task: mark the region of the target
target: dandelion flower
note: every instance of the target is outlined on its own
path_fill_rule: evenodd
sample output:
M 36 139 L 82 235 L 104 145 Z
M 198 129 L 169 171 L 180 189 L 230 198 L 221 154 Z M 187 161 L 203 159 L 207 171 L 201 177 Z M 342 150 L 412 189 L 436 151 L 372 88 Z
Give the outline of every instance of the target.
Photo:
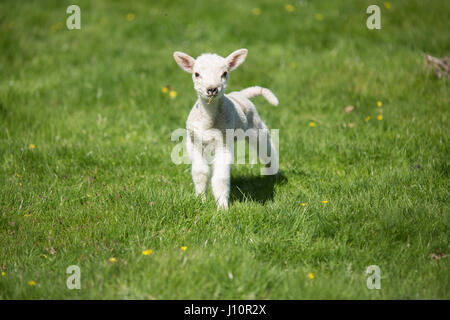
M 323 200 L 322 202 L 323 204 L 327 204 L 329 202 L 327 200 Z
M 187 249 L 187 246 L 181 246 L 181 250 L 184 251 L 188 250 Z
M 175 98 L 177 96 L 177 92 L 172 90 L 172 92 L 171 90 L 169 94 L 171 98 Z
M 377 118 L 378 120 L 382 120 L 383 118 L 383 116 L 382 115 L 378 115 Z
M 118 260 L 114 257 L 111 257 L 111 259 L 110 257 L 108 261 L 111 263 L 116 263 L 117 261 Z
M 308 272 L 308 278 L 312 280 L 313 279 L 315 278 L 314 274 L 310 272 L 309 274 Z
M 291 68 L 294 69 L 298 66 L 297 65 L 296 62 L 292 62 L 291 64 Z
M 377 107 L 381 107 L 382 106 L 382 102 L 381 101 L 377 101 Z
M 30 149 L 34 149 L 36 146 L 34 144 L 30 144 L 29 147 Z
M 27 213 L 23 215 L 25 216 L 23 217 L 30 217 L 31 215 Z
M 289 4 L 288 3 L 285 7 L 285 10 L 288 12 L 293 12 L 295 9 L 293 5 Z
M 143 255 L 148 255 L 152 254 L 152 250 L 151 249 L 148 249 L 143 251 L 142 252 Z
M 33 280 L 32 280 L 28 282 L 28 285 L 31 286 L 35 286 L 36 284 L 37 283 Z
M 303 208 L 304 207 L 306 206 L 306 202 L 305 204 L 304 202 L 300 204 Z
M 126 16 L 126 20 L 129 21 L 133 21 L 135 19 L 135 15 L 132 13 L 128 13 Z
M 321 21 L 323 20 L 323 15 L 319 13 L 316 13 L 315 16 L 316 20 Z
M 364 120 L 367 122 L 371 119 L 370 115 L 369 117 L 368 115 Z
M 256 15 L 260 15 L 261 13 L 261 9 L 259 8 L 253 8 L 252 11 L 253 14 Z
M 309 122 L 309 126 L 311 127 L 315 127 L 316 125 L 317 124 L 313 122 Z
M 56 24 L 51 26 L 50 30 L 52 31 L 50 32 L 55 32 L 63 28 L 63 24 L 64 23 L 60 22 Z
M 163 93 L 168 93 L 169 91 L 170 90 L 166 87 L 163 87 L 162 90 Z
M 384 5 L 386 9 L 390 9 L 391 6 L 389 2 L 384 2 Z
M 1 273 L 2 277 L 6 276 L 6 273 L 2 271 Z

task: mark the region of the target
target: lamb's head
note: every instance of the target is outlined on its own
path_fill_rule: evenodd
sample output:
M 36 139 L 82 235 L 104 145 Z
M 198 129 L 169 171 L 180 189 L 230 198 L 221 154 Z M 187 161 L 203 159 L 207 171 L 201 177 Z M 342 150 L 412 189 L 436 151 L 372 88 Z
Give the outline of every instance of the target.
M 209 100 L 220 98 L 224 94 L 227 87 L 228 79 L 228 73 L 236 68 L 242 63 L 243 63 L 247 55 L 247 49 L 239 49 L 230 54 L 228 57 L 224 58 L 216 54 L 206 53 L 208 54 L 203 54 L 196 59 L 182 52 L 174 52 L 173 56 L 178 65 L 184 70 L 192 74 L 192 78 L 194 83 L 194 87 L 200 99 Z

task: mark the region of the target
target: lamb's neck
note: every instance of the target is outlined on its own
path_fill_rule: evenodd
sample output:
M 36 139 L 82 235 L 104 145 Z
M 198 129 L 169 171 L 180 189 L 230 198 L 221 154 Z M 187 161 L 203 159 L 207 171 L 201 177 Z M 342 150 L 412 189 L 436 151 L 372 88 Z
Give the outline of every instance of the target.
M 222 96 L 217 99 L 213 99 L 210 103 L 208 103 L 208 99 L 204 99 L 200 97 L 199 98 L 197 102 L 197 106 L 200 110 L 202 112 L 204 119 L 208 119 L 212 126 L 213 122 L 214 124 L 215 118 L 216 116 L 220 106 L 223 102 L 223 96 Z

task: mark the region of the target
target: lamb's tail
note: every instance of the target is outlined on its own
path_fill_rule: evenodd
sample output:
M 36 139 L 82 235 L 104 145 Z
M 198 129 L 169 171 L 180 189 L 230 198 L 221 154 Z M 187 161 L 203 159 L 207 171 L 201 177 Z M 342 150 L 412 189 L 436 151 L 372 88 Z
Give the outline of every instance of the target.
M 277 106 L 279 102 L 278 101 L 277 97 L 268 89 L 257 86 L 253 86 L 242 90 L 239 92 L 249 99 L 260 95 L 261 95 L 270 103 L 275 106 Z

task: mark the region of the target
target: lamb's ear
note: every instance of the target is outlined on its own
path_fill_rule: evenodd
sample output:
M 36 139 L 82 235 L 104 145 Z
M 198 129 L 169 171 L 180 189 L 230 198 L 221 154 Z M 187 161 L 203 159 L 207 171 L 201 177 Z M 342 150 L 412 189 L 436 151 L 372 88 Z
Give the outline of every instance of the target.
M 191 73 L 193 72 L 193 68 L 195 63 L 195 59 L 185 53 L 176 51 L 176 52 L 173 53 L 173 56 L 175 60 L 180 67 L 187 72 Z
M 247 49 L 239 49 L 230 54 L 226 59 L 230 71 L 231 71 L 235 69 L 241 64 L 243 63 L 247 55 L 248 51 Z

